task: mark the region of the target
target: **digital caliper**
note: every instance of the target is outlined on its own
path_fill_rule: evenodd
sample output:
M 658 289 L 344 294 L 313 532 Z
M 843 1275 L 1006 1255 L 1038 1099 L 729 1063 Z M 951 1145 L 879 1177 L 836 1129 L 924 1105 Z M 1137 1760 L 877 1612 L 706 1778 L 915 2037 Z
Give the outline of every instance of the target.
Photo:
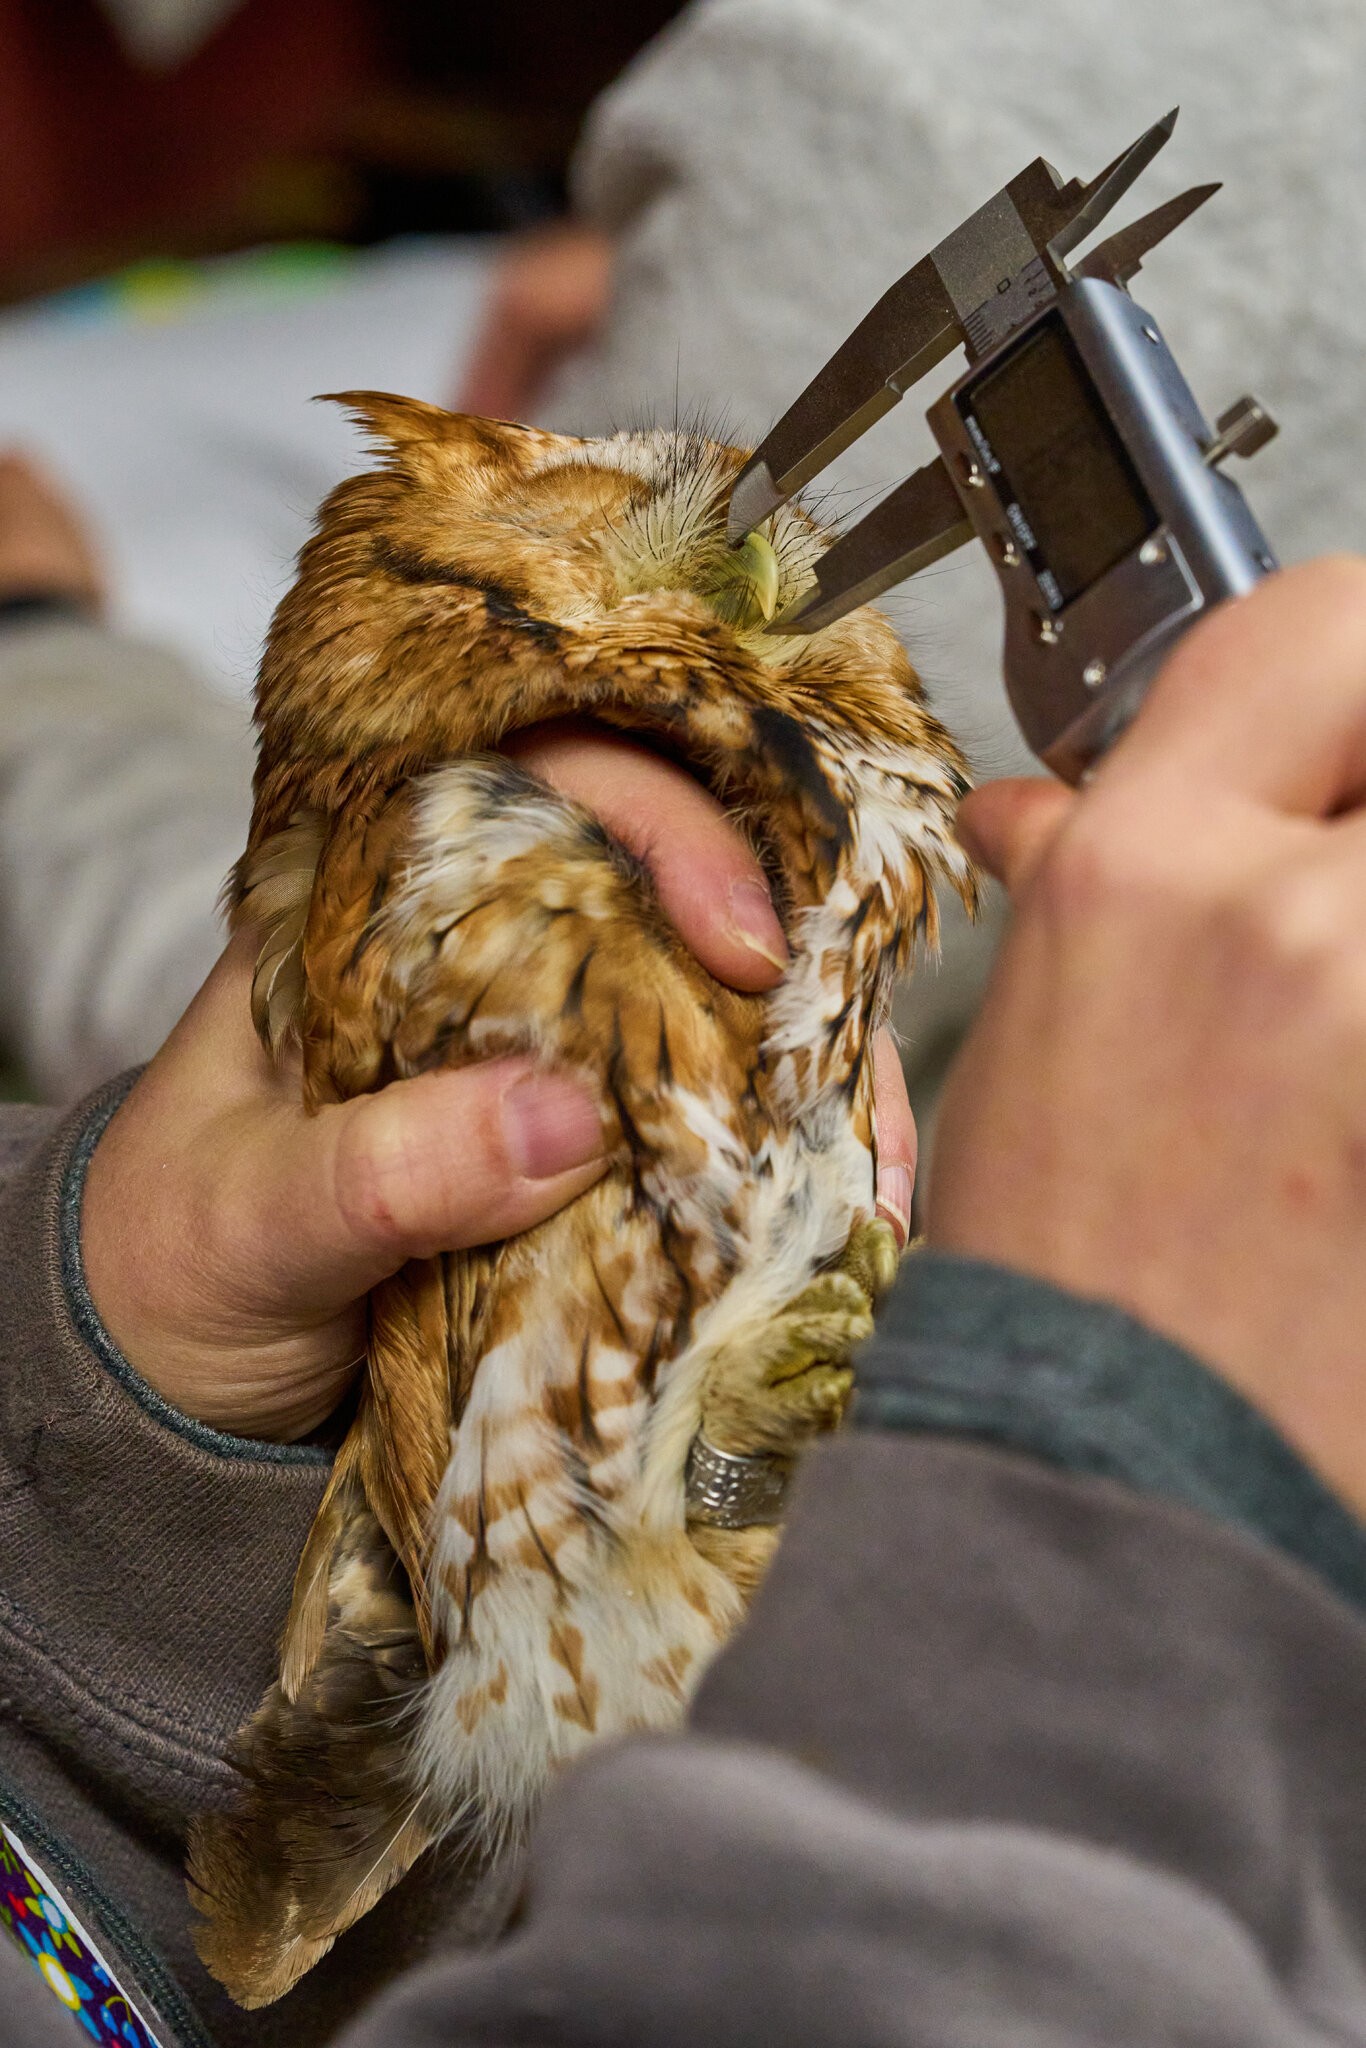
M 812 633 L 977 536 L 987 548 L 1005 596 L 1005 687 L 1030 748 L 1063 778 L 1074 783 L 1129 721 L 1172 642 L 1210 606 L 1246 591 L 1277 564 L 1240 490 L 1219 467 L 1230 454 L 1250 456 L 1276 433 L 1275 423 L 1254 399 L 1243 397 L 1210 428 L 1152 317 L 1132 300 L 1126 286 L 1149 251 L 1220 187 L 1198 186 L 1120 231 L 1069 270 L 1064 259 L 1099 223 L 1173 133 L 1175 110 L 1091 181 L 1066 183 L 1039 157 L 888 290 L 782 418 L 741 473 L 730 500 L 729 535 L 737 543 L 822 470 L 960 342 L 970 368 L 926 413 L 942 455 L 907 479 L 821 557 L 815 580 L 772 624 L 773 632 Z

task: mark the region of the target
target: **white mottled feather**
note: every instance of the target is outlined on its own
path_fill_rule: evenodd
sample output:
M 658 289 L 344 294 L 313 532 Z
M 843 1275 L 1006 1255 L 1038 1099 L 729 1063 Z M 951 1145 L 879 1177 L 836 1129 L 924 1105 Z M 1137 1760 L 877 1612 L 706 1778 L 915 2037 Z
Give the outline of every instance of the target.
M 450 1613 L 443 1623 L 453 1644 L 421 1702 L 417 1751 L 422 1778 L 442 1810 L 476 1813 L 490 1839 L 521 1827 L 549 1771 L 602 1734 L 671 1723 L 740 1609 L 735 1587 L 686 1545 L 684 1473 L 708 1373 L 723 1352 L 758 1344 L 775 1318 L 874 1211 L 873 1157 L 851 1128 L 847 1100 L 833 1083 L 817 1084 L 818 1061 L 790 1058 L 823 1045 L 843 999 L 844 929 L 861 896 L 922 863 L 957 874 L 966 866 L 946 827 L 954 789 L 940 764 L 916 754 L 852 747 L 826 735 L 856 823 L 853 849 L 827 900 L 792 919 L 792 964 L 769 1001 L 769 1044 L 792 1127 L 752 1156 L 737 1142 L 732 1103 L 659 1084 L 705 1149 L 705 1171 L 682 1175 L 666 1155 L 646 1162 L 641 1178 L 650 1199 L 704 1245 L 728 1210 L 742 1215 L 740 1266 L 718 1297 L 697 1314 L 688 1348 L 660 1367 L 654 1393 L 614 1412 L 610 1454 L 596 1472 L 598 1514 L 636 1546 L 629 1578 L 615 1563 L 613 1542 L 585 1519 L 555 1554 L 556 1580 L 515 1564 L 520 1528 L 488 1527 L 486 1553 L 499 1569 L 478 1595 L 468 1635 Z M 432 773 L 419 788 L 413 851 L 404 881 L 383 911 L 400 977 L 429 959 L 428 935 L 495 888 L 502 864 L 534 849 L 583 857 L 583 812 L 558 795 L 534 795 L 490 818 L 491 768 L 467 760 Z M 431 1581 L 439 1588 L 444 1567 L 468 1564 L 469 1537 L 450 1508 L 501 1476 L 534 1470 L 557 1455 L 543 1395 L 575 1344 L 573 1330 L 546 1315 L 481 1360 L 458 1428 L 435 1514 Z M 590 1648 L 598 1701 L 593 1736 L 555 1712 L 567 1677 L 548 1649 L 552 1625 L 579 1629 Z M 573 1522 L 578 1506 L 567 1467 L 535 1495 L 537 1523 Z M 486 1025 L 501 1045 L 516 1034 L 547 1058 L 555 1055 L 553 1027 L 494 1017 Z M 630 1378 L 637 1364 L 630 1352 L 601 1347 L 591 1361 L 595 1379 Z M 683 1645 L 689 1669 L 674 1689 L 644 1675 Z M 491 1685 L 503 1687 L 498 1709 L 465 1726 L 466 1703 Z M 640 1596 L 641 1544 L 657 1546 L 656 1598 Z M 689 1603 L 679 1577 L 705 1585 L 705 1602 Z

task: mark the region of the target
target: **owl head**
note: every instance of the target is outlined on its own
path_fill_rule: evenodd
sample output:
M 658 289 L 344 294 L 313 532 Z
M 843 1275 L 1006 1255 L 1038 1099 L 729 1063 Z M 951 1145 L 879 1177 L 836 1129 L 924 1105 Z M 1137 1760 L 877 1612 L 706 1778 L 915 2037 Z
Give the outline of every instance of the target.
M 725 517 L 730 488 L 748 454 L 699 432 L 637 431 L 592 441 L 453 413 L 403 397 L 350 392 L 339 399 L 382 449 L 380 467 L 342 483 L 328 499 L 268 638 L 258 689 L 262 777 L 286 781 L 285 764 L 382 756 L 392 769 L 496 744 L 509 730 L 571 711 L 669 735 L 680 697 L 726 697 L 783 716 L 895 742 L 928 741 L 944 762 L 957 762 L 952 744 L 926 713 L 918 680 L 898 639 L 881 616 L 867 607 L 808 639 L 770 632 L 770 620 L 806 583 L 828 537 L 805 511 L 784 507 L 739 551 L 726 544 Z

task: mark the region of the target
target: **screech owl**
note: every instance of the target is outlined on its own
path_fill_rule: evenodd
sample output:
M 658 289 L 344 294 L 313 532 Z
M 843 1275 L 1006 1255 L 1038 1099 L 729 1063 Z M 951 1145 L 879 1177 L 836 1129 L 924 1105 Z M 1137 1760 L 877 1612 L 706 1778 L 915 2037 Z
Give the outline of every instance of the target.
M 522 1832 L 548 1774 L 599 1735 L 671 1725 L 741 1612 L 775 1538 L 771 1527 L 715 1528 L 691 1506 L 685 1474 L 698 1433 L 725 1452 L 784 1457 L 839 1416 L 852 1348 L 896 1254 L 875 1222 L 871 1039 L 918 934 L 934 939 L 934 878 L 972 899 L 972 878 L 951 828 L 964 768 L 886 620 L 865 608 L 806 640 L 767 631 L 774 607 L 803 585 L 826 538 L 804 512 L 787 508 L 738 556 L 725 545 L 725 504 L 745 454 L 696 432 L 638 432 L 587 442 L 360 392 L 342 400 L 385 451 L 383 466 L 334 490 L 271 628 L 256 693 L 260 748 L 250 840 L 233 882 L 232 917 L 259 939 L 253 1010 L 266 1043 L 301 1047 L 305 1103 L 316 1107 L 436 1066 L 523 1051 L 590 1078 L 607 1106 L 611 1171 L 553 1219 L 500 1246 L 412 1262 L 375 1292 L 358 1404 L 299 1568 L 277 1682 L 236 1742 L 241 1810 L 195 1824 L 190 1875 L 206 1965 L 247 2006 L 280 1997 L 437 1837 L 459 1832 L 475 1865 Z M 771 995 L 742 995 L 715 982 L 664 922 L 645 873 L 587 813 L 493 752 L 509 733 L 568 713 L 657 738 L 730 808 L 762 859 L 791 944 L 791 965 Z

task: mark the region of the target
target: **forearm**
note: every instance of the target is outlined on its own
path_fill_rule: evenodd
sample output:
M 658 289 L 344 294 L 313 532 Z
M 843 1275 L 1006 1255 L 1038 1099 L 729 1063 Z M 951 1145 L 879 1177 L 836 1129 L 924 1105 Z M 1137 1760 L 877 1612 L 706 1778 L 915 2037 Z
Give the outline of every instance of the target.
M 252 757 L 245 712 L 212 697 L 175 656 L 90 624 L 58 621 L 7 627 L 0 638 L 0 1023 L 41 1095 L 69 1100 L 158 1046 L 204 976 L 222 944 L 215 902 L 228 868 L 245 841 Z

